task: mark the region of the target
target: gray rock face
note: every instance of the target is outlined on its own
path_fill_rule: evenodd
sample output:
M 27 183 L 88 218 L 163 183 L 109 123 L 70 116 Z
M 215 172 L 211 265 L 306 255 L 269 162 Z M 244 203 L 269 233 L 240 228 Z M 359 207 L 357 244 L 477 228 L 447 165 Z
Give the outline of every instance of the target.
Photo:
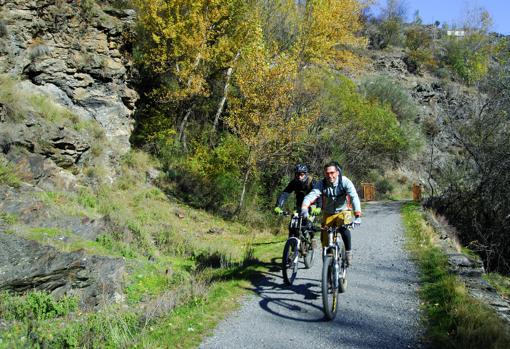
M 54 247 L 44 246 L 36 242 L 16 237 L 0 232 L 0 290 L 6 290 L 14 292 L 22 292 L 33 289 L 46 290 L 58 296 L 65 294 L 78 296 L 85 307 L 93 307 L 122 299 L 121 283 L 124 270 L 124 262 L 118 259 L 96 256 L 90 256 L 80 251 L 67 253 L 57 251 Z
M 78 132 L 70 128 L 52 123 L 40 118 L 29 118 L 22 123 L 5 122 L 0 130 L 0 151 L 5 154 L 8 160 L 15 163 L 24 180 L 48 189 L 58 188 L 65 189 L 72 189 L 76 183 L 73 173 L 79 173 L 79 166 L 82 162 L 83 156 L 90 148 L 91 139 L 87 134 Z
M 138 94 L 128 86 L 131 71 L 130 48 L 125 39 L 131 35 L 134 21 L 134 12 L 126 10 L 110 10 L 106 13 L 98 7 L 87 8 L 79 2 L 58 2 L 47 0 L 1 0 L 0 18 L 4 34 L 0 36 L 0 72 L 7 72 L 27 79 L 84 120 L 95 120 L 104 128 L 106 135 L 118 155 L 126 152 L 130 148 L 129 139 L 133 125 L 132 117 Z

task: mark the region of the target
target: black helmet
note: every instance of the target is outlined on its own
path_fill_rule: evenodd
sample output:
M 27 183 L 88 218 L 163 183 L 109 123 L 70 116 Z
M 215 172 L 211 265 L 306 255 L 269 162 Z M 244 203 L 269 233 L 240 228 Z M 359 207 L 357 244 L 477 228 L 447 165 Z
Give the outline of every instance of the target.
M 294 169 L 294 173 L 296 174 L 299 173 L 303 173 L 307 174 L 308 172 L 308 167 L 306 165 L 302 164 L 297 164 Z

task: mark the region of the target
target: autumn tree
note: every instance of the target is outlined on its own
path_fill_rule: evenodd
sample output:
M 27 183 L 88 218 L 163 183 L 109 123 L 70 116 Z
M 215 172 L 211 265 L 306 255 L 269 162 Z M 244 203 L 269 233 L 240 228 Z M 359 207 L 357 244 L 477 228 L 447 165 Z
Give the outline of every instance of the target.
M 211 77 L 219 71 L 226 72 L 226 80 L 224 84 L 228 86 L 231 73 L 228 73 L 235 63 L 244 40 L 250 40 L 251 31 L 249 27 L 250 21 L 246 19 L 247 5 L 238 0 L 181 0 L 171 1 L 157 0 L 153 1 L 135 0 L 138 10 L 140 39 L 137 50 L 137 62 L 153 79 L 159 82 L 149 87 L 148 96 L 156 104 L 169 106 L 167 114 L 177 114 L 166 116 L 174 119 L 178 129 L 178 140 L 183 142 L 185 128 L 192 114 L 203 114 L 204 100 L 210 98 L 215 93 Z M 218 107 L 222 111 L 225 103 L 220 100 Z M 222 87 L 220 94 L 226 95 L 228 89 Z M 208 104 L 209 109 L 215 109 Z
M 300 137 L 311 115 L 290 113 L 295 77 L 297 73 L 296 62 L 284 55 L 274 59 L 265 48 L 261 39 L 245 51 L 242 56 L 238 71 L 234 78 L 238 93 L 232 97 L 229 114 L 226 118 L 226 122 L 230 129 L 246 146 L 248 150 L 244 172 L 243 187 L 240 195 L 238 211 L 243 206 L 249 179 L 255 176 L 258 165 L 262 164 L 289 153 L 293 143 L 300 141 Z

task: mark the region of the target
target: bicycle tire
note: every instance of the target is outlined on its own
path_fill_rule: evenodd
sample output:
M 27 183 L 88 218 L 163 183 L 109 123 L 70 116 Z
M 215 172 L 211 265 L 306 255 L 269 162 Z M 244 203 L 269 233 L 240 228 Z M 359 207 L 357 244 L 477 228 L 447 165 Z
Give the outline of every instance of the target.
M 322 272 L 322 287 L 323 309 L 325 315 L 327 319 L 332 320 L 336 317 L 337 310 L 338 306 L 338 290 L 334 287 L 333 280 L 333 266 L 334 260 L 332 256 L 326 256 L 324 260 Z
M 305 267 L 306 269 L 310 269 L 313 265 L 314 259 L 314 252 L 311 242 L 305 244 L 304 249 L 306 249 L 307 254 L 305 255 L 304 260 Z
M 296 277 L 298 269 L 298 260 L 299 252 L 297 246 L 297 239 L 288 239 L 286 243 L 283 251 L 282 262 L 282 271 L 284 283 L 287 285 L 292 285 Z

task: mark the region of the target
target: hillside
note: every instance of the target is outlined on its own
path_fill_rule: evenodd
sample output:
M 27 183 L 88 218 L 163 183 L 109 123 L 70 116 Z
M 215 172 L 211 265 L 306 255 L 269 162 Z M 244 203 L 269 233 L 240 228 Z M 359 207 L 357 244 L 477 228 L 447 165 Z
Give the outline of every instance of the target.
M 378 200 L 410 200 L 413 182 L 425 188 L 426 205 L 433 208 L 457 228 L 454 235 L 480 255 L 486 270 L 508 272 L 510 251 L 503 234 L 508 228 L 508 129 L 508 74 L 508 41 L 477 31 L 465 41 L 450 38 L 436 27 L 401 24 L 399 36 L 412 39 L 388 42 L 382 23 L 362 16 L 362 5 L 357 1 L 334 1 L 333 10 L 323 4 L 312 8 L 297 2 L 221 1 L 148 2 L 141 0 L 0 0 L 0 347 L 194 347 L 223 315 L 235 309 L 239 295 L 247 292 L 246 282 L 273 267 L 286 235 L 286 222 L 270 214 L 277 196 L 292 176 L 295 163 L 306 163 L 315 177 L 321 177 L 324 162 L 338 159 L 346 175 L 360 187 L 362 182 L 375 182 Z M 472 41 L 483 48 L 475 63 L 454 61 Z

